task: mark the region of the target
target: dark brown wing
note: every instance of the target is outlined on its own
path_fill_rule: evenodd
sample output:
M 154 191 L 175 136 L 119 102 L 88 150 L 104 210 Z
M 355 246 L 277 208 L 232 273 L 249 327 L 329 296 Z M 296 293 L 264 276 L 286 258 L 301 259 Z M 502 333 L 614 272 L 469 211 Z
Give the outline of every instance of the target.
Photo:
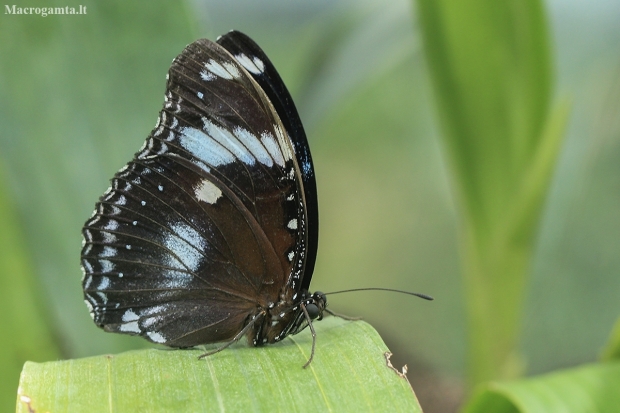
M 173 346 L 187 346 L 228 340 L 241 330 L 248 317 L 277 300 L 292 271 L 303 259 L 306 240 L 300 229 L 304 220 L 303 185 L 291 142 L 274 108 L 263 91 L 234 57 L 216 43 L 201 39 L 191 44 L 174 60 L 168 75 L 166 99 L 155 128 L 133 160 L 118 172 L 82 231 L 85 242 L 82 252 L 85 299 L 96 324 L 108 331 L 139 335 L 151 341 Z
M 256 43 L 245 34 L 234 30 L 218 38 L 217 43 L 221 44 L 244 67 L 265 93 L 275 108 L 294 147 L 296 160 L 300 170 L 304 193 L 304 202 L 306 217 L 306 258 L 301 267 L 294 270 L 289 281 L 295 291 L 308 290 L 313 274 L 318 247 L 318 235 L 319 227 L 317 190 L 313 163 L 309 146 L 302 123 L 290 94 L 274 66 L 266 55 Z

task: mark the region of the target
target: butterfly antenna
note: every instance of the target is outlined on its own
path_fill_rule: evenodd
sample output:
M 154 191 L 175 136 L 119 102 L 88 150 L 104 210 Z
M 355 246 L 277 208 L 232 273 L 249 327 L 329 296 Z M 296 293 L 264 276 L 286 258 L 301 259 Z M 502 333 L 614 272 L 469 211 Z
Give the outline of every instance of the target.
M 434 300 L 434 298 L 430 296 L 425 294 L 412 292 L 401 290 L 387 288 L 373 287 L 368 288 L 359 288 L 343 290 L 326 293 L 323 294 L 327 295 L 331 295 L 343 293 L 362 291 L 383 291 L 394 292 L 409 295 L 415 296 L 430 301 Z

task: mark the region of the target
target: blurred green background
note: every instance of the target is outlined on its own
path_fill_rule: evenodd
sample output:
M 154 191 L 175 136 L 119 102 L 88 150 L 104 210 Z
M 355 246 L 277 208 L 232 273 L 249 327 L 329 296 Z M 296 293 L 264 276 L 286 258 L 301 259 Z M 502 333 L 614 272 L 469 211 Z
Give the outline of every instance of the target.
M 293 95 L 310 140 L 317 175 L 321 218 L 319 256 L 311 288 L 323 291 L 377 286 L 425 292 L 437 298 L 433 303 L 377 292 L 333 296 L 329 306 L 336 312 L 362 316 L 378 330 L 394 353 L 394 365 L 407 364 L 422 406 L 443 400 L 442 411 L 449 411 L 460 398 L 465 359 L 465 315 L 458 254 L 455 207 L 416 15 L 410 0 L 376 0 L 252 1 L 119 1 L 85 1 L 87 16 L 0 16 L 0 337 L 2 407 L 12 405 L 23 360 L 39 361 L 117 352 L 148 345 L 144 340 L 105 333 L 95 327 L 82 300 L 79 259 L 82 226 L 114 173 L 129 160 L 152 129 L 163 101 L 164 77 L 172 58 L 197 37 L 213 38 L 233 28 L 252 36 L 271 58 Z M 528 375 L 595 360 L 620 312 L 620 27 L 620 3 L 612 0 L 546 1 L 551 36 L 556 96 L 571 98 L 572 108 L 566 135 L 543 214 L 527 292 L 521 345 Z M 56 0 L 47 5 L 70 5 Z

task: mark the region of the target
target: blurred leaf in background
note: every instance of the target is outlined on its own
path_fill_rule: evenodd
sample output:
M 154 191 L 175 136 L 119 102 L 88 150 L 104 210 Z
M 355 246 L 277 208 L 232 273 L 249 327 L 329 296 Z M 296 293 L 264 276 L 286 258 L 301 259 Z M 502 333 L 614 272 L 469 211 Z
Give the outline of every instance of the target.
M 564 411 L 574 413 L 615 412 L 620 410 L 620 353 L 620 319 L 619 319 L 606 346 L 606 350 L 601 358 L 601 362 L 562 370 L 530 378 L 510 381 L 492 381 L 479 386 L 471 399 L 467 402 L 462 411 L 468 413 L 488 412 L 501 413 L 514 413 L 518 412 L 529 413 L 540 413 Z
M 165 2 L 140 1 L 136 2 L 111 1 L 107 2 L 86 2 L 87 15 L 51 15 L 45 18 L 38 16 L 3 15 L 0 29 L 1 71 L 2 75 L 0 120 L 2 127 L 0 142 L 2 158 L 7 168 L 6 176 L 24 225 L 26 242 L 48 304 L 48 315 L 54 320 L 65 356 L 79 356 L 121 350 L 129 346 L 143 345 L 95 329 L 85 310 L 80 283 L 79 256 L 82 224 L 109 183 L 109 179 L 140 146 L 154 124 L 162 99 L 166 72 L 172 57 L 197 35 L 186 7 Z M 55 1 L 56 6 L 66 5 Z
M 26 249 L 20 226 L 21 221 L 16 214 L 10 198 L 4 186 L 3 173 L 3 166 L 0 161 L 0 329 L 0 410 L 11 411 L 14 405 L 19 375 L 23 365 L 27 360 L 38 361 L 54 360 L 59 354 L 53 335 L 53 327 L 50 318 L 45 315 L 47 300 L 43 294 L 32 269 L 31 258 Z
M 87 16 L 0 15 L 0 162 L 3 166 L 0 217 L 0 281 L 2 298 L 2 367 L 0 371 L 2 412 L 14 409 L 18 374 L 25 359 L 41 361 L 59 358 L 59 348 L 64 358 L 116 351 L 145 344 L 105 334 L 95 327 L 85 311 L 80 284 L 79 259 L 81 225 L 114 172 L 140 145 L 155 121 L 162 98 L 165 73 L 172 55 L 195 37 L 186 9 L 163 2 L 85 2 Z M 65 7 L 66 3 L 55 1 L 46 5 Z
M 522 413 L 569 412 L 573 413 L 616 412 L 620 409 L 620 393 L 617 388 L 620 381 L 620 362 L 588 365 L 536 377 L 509 382 L 493 382 L 481 387 L 472 399 L 463 410 L 464 413 Z
M 538 224 L 563 138 L 568 112 L 566 103 L 552 110 L 550 106 L 552 79 L 546 17 L 539 0 L 497 2 L 493 0 L 476 0 L 455 4 L 449 1 L 419 0 L 418 4 L 426 54 L 434 84 L 447 156 L 451 166 L 460 213 L 462 267 L 468 315 L 468 384 L 470 388 L 485 380 L 518 376 L 523 370 L 518 349 L 525 289 L 528 283 Z

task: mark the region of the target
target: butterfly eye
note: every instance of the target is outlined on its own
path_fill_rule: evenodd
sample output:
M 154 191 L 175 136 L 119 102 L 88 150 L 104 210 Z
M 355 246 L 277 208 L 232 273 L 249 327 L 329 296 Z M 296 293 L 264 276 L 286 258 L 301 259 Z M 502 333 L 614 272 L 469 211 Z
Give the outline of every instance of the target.
M 313 293 L 313 298 L 317 301 L 323 302 L 326 306 L 326 300 L 327 302 L 326 296 L 323 292 L 319 291 L 315 291 L 314 295 Z
M 312 303 L 309 303 L 311 304 L 306 305 L 306 309 L 310 318 L 313 320 L 320 316 L 320 312 L 318 306 Z

